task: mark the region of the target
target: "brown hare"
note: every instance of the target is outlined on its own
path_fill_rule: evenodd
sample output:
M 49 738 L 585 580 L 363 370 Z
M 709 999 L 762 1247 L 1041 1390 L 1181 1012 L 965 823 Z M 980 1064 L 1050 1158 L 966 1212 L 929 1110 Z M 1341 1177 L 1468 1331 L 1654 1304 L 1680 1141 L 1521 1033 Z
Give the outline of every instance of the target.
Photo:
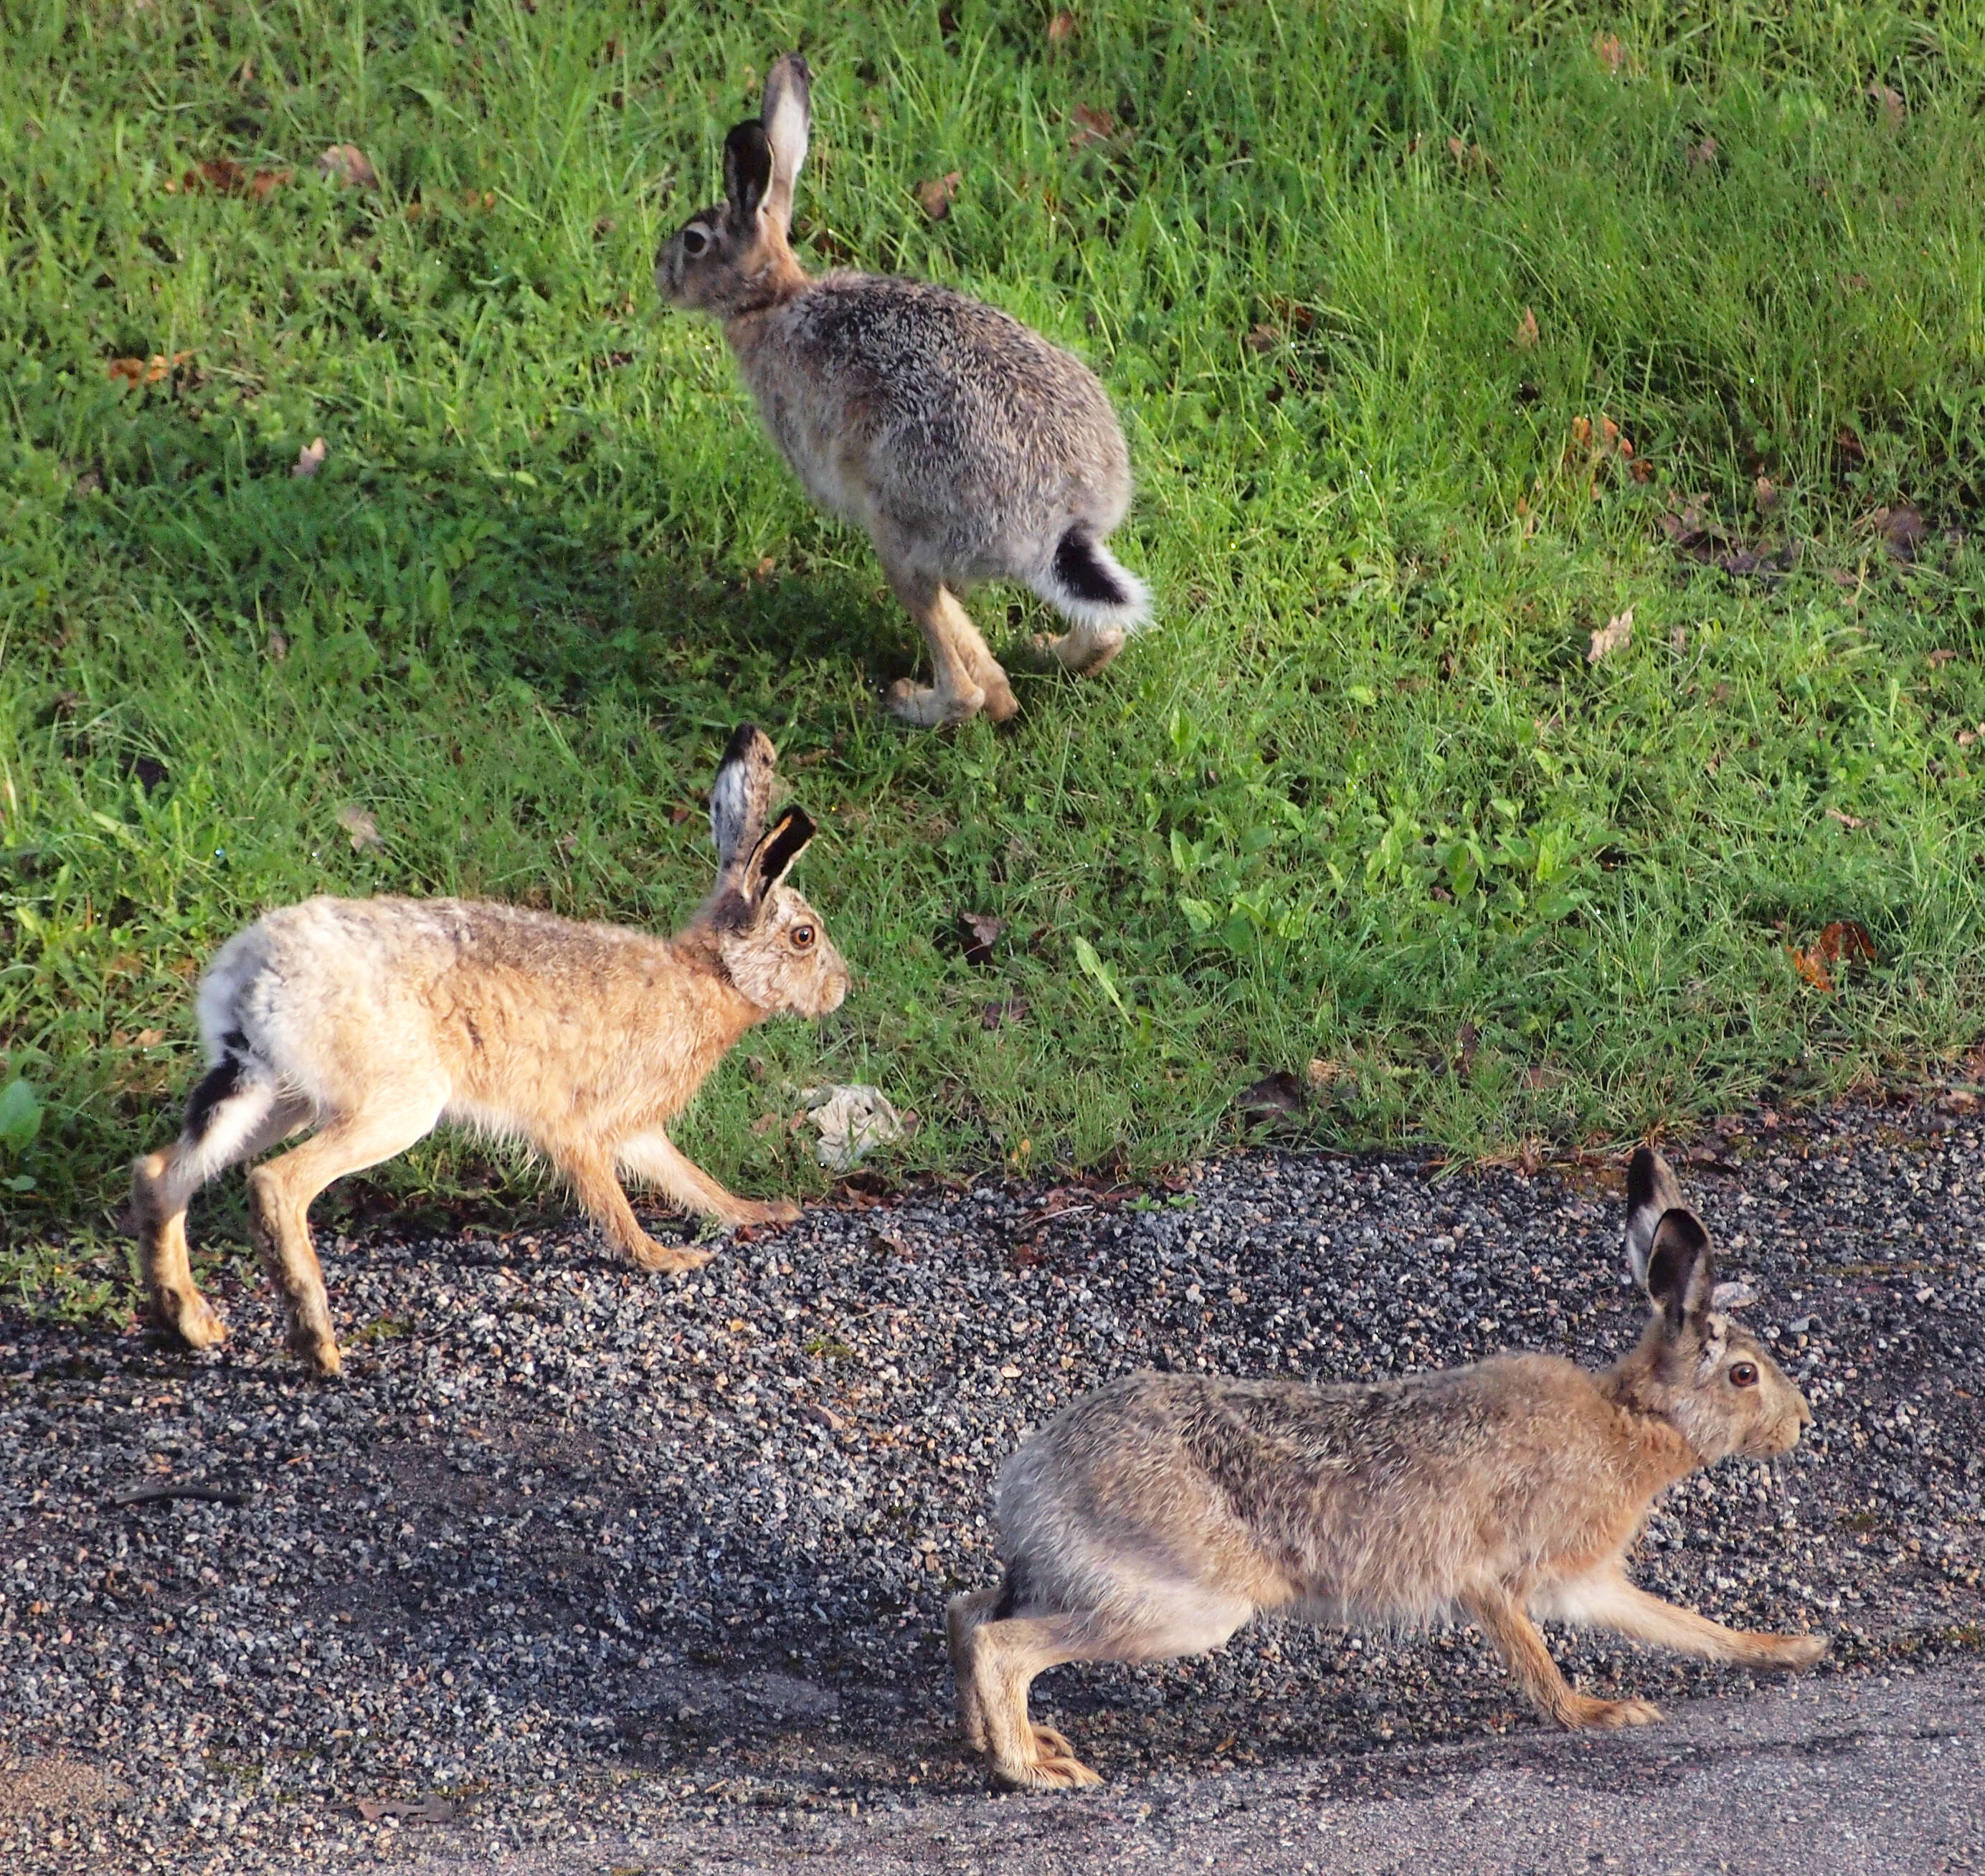
M 1147 590 L 1102 545 L 1127 513 L 1132 490 L 1125 441 L 1103 388 L 1086 366 L 1002 311 L 932 284 L 842 271 L 810 279 L 789 247 L 795 181 L 808 147 L 809 70 L 797 52 L 778 59 L 767 80 L 760 116 L 731 130 L 724 158 L 724 203 L 695 213 L 659 250 L 654 273 L 658 291 L 670 305 L 717 316 L 767 430 L 815 502 L 869 532 L 892 589 L 927 636 L 936 682 L 929 688 L 898 681 L 887 702 L 905 721 L 925 727 L 965 720 L 983 710 L 997 722 L 1016 709 L 1007 678 L 957 598 L 972 582 L 1009 579 L 1028 586 L 1071 620 L 1070 629 L 1039 647 L 1074 672 L 1100 670 L 1149 614 Z
M 1004 1582 L 949 1604 L 950 1643 L 962 1730 L 1000 1781 L 1025 1787 L 1071 1787 L 1099 1782 L 1061 1735 L 1028 1720 L 1029 1683 L 1046 1667 L 1067 1661 L 1148 1661 L 1213 1650 L 1258 1613 L 1281 1612 L 1319 1622 L 1393 1627 L 1426 1624 L 1459 1609 L 1495 1642 L 1520 1686 L 1542 1712 L 1568 1727 L 1638 1725 L 1660 1717 L 1647 1701 L 1600 1700 L 1574 1691 L 1550 1656 L 1533 1616 L 1592 1626 L 1699 1656 L 1776 1670 L 1805 1668 L 1826 1650 L 1821 1637 L 1735 1631 L 1636 1589 L 1624 1576 L 1622 1557 L 1661 1490 L 1720 1458 L 1784 1454 L 1811 1420 L 1806 1401 L 1762 1347 L 1716 1309 L 1711 1241 L 1660 1156 L 1642 1148 L 1630 1166 L 1626 1250 L 1654 1311 L 1636 1349 L 1599 1373 L 1543 1354 L 1502 1354 L 1472 1367 L 1374 1384 L 1316 1385 L 1141 1372 L 1117 1380 L 1075 1404 L 1022 1445 L 1003 1471 L 996 1498 Z
M 791 1222 L 797 1206 L 739 1200 L 678 1152 L 664 1132 L 723 1055 L 752 1026 L 775 1013 L 822 1016 L 842 1002 L 849 975 L 811 906 L 781 881 L 814 832 L 796 807 L 765 828 L 776 754 L 767 737 L 748 723 L 734 734 L 712 787 L 710 814 L 720 868 L 714 891 L 673 939 L 483 901 L 318 898 L 270 912 L 223 945 L 200 980 L 196 1011 L 211 1066 L 190 1097 L 180 1139 L 133 1166 L 133 1218 L 154 1319 L 195 1347 L 218 1342 L 226 1327 L 193 1283 L 183 1221 L 191 1196 L 220 1172 L 308 1127 L 312 1137 L 249 1175 L 257 1243 L 288 1306 L 291 1347 L 330 1375 L 341 1361 L 306 1216 L 311 1201 L 334 1180 L 400 1154 L 445 1120 L 531 1143 L 558 1169 L 611 1241 L 647 1270 L 694 1268 L 710 1254 L 659 1244 L 639 1224 L 619 1181 L 623 1173 L 649 1182 L 686 1209 L 731 1224 Z

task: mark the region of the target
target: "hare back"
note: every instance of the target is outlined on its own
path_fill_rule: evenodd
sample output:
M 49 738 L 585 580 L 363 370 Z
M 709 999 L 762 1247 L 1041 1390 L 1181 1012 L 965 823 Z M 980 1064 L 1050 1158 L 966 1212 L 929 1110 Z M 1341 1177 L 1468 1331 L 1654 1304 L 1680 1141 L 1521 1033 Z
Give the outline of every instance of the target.
M 817 502 L 873 532 L 886 552 L 899 547 L 917 571 L 953 579 L 1025 577 L 1047 561 L 1070 525 L 1080 524 L 1100 539 L 1121 522 L 1131 495 L 1128 457 L 1121 431 L 1099 381 L 1081 362 L 998 309 L 928 283 L 837 273 L 774 307 L 733 320 L 729 334 L 767 428 Z
M 1470 1586 L 1493 1581 L 1523 1592 L 1606 1563 L 1629 1542 L 1655 1491 L 1689 1468 L 1681 1454 L 1636 1451 L 1644 1438 L 1584 1371 L 1550 1357 L 1501 1356 L 1476 1367 L 1373 1384 L 1325 1385 L 1140 1373 L 1112 1383 L 1073 1406 L 1020 1448 L 1003 1474 L 998 1500 L 1002 1545 L 1018 1595 L 1036 1609 L 1104 1609 L 1184 1590 L 1244 1595 L 1258 1608 L 1358 1623 L 1412 1626 L 1439 1619 Z
M 353 1112 L 389 1095 L 420 1089 L 437 1098 L 448 1118 L 548 1143 L 576 1129 L 610 1136 L 672 1116 L 743 1025 L 727 1006 L 736 994 L 667 941 L 620 928 L 576 922 L 493 902 L 381 898 L 361 901 L 318 898 L 270 912 L 223 946 L 203 978 L 196 1005 L 210 1058 L 237 1059 L 322 1115 Z

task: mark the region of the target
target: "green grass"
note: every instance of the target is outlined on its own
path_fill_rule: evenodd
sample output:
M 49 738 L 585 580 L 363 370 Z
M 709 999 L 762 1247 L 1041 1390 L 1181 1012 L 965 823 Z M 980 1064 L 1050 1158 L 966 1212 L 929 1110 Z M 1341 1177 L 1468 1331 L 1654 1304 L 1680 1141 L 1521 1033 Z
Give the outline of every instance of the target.
M 39 1133 L 0 1137 L 8 1262 L 17 1289 L 103 1284 L 127 1156 L 168 1133 L 196 1066 L 189 989 L 203 958 L 259 908 L 319 890 L 473 892 L 664 925 L 692 907 L 710 871 L 699 794 L 731 723 L 764 722 L 825 834 L 799 875 L 857 972 L 855 993 L 825 1027 L 768 1026 L 716 1077 L 682 1132 L 688 1149 L 749 1191 L 822 1188 L 801 1136 L 751 1129 L 814 1081 L 872 1079 L 924 1119 L 897 1168 L 1164 1161 L 1229 1138 L 1234 1090 L 1265 1070 L 1333 1064 L 1308 1124 L 1332 1142 L 1431 1141 L 1459 1155 L 1612 1139 L 1762 1096 L 1792 1099 L 1950 1056 L 1980 1035 L 1981 762 L 1956 736 L 1985 719 L 1976 517 L 1985 473 L 1985 8 L 1809 5 L 1080 5 L 1074 37 L 1050 52 L 1048 5 L 794 8 L 24 5 L 0 79 L 0 1052 L 43 1103 Z M 802 41 L 816 69 L 816 140 L 799 196 L 802 253 L 942 278 L 992 299 L 1090 357 L 1123 413 L 1141 492 L 1119 547 L 1155 584 L 1160 626 L 1098 681 L 1023 676 L 1016 727 L 905 733 L 873 700 L 918 651 L 865 541 L 813 513 L 755 425 L 714 328 L 658 308 L 647 272 L 657 239 L 714 193 L 718 148 L 777 49 Z M 1661 518 L 1698 494 L 1735 537 L 1804 546 L 1778 582 L 1736 581 L 1678 555 Z M 383 1175 L 389 1196 L 483 1190 L 485 1214 L 526 1199 L 528 1176 L 444 1142 Z M 1866 925 L 1880 958 L 1831 996 L 1802 982 L 1785 951 L 1838 918 Z M 1906 499 L 1933 524 L 1916 565 L 1892 565 L 1867 517 Z M 294 172 L 264 200 L 178 186 L 198 161 Z M 989 589 L 973 607 L 1019 671 L 1036 603 Z M 993 968 L 968 966 L 950 935 L 962 911 L 1008 921 Z M 376 194 L 321 177 L 317 153 L 349 140 L 378 167 Z M 1619 425 L 1650 479 L 1571 442 L 1578 420 Z M 1631 646 L 1592 665 L 1587 635 L 1632 606 Z M 913 187 L 956 169 L 956 206 L 933 225 Z M 158 383 L 113 378 L 108 361 L 184 354 Z M 338 817 L 358 806 L 383 837 L 355 851 Z M 989 1032 L 981 1011 L 1012 996 L 1026 1019 Z M 314 480 L 289 470 L 316 435 L 329 454 Z M 1077 148 L 1081 106 L 1118 128 Z

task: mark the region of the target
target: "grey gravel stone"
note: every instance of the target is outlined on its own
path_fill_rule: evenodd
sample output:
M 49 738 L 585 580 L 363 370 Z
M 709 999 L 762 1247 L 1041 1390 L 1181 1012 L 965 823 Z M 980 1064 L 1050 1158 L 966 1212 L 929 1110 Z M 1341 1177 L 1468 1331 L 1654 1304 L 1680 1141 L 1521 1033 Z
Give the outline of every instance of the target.
M 735 1240 L 687 1277 L 648 1277 L 603 1256 L 587 1233 L 325 1246 L 347 1377 L 320 1384 L 281 1352 L 264 1296 L 220 1284 L 234 1336 L 210 1354 L 0 1316 L 0 1865 L 21 1871 L 347 1868 L 358 1858 L 566 1852 L 643 1838 L 807 1832 L 877 1810 L 936 1816 L 982 1787 L 951 1729 L 940 1612 L 953 1589 L 992 1581 L 989 1484 L 1024 1431 L 1108 1376 L 1144 1364 L 1348 1379 L 1454 1364 L 1513 1345 L 1604 1361 L 1638 1332 L 1639 1307 L 1622 1274 L 1617 1173 L 1439 1175 L 1406 1161 L 1248 1153 L 1148 1190 L 987 1183 L 816 1211 L 790 1230 Z M 1722 1465 L 1664 1500 L 1634 1560 L 1648 1586 L 1743 1626 L 1813 1625 L 1836 1638 L 1829 1677 L 1975 1672 L 1985 1643 L 1980 1521 L 1985 1485 L 1985 1169 L 1972 1128 L 1909 1110 L 1848 1109 L 1792 1127 L 1726 1127 L 1682 1173 L 1766 1333 L 1812 1398 L 1818 1425 L 1789 1460 Z M 1276 1626 L 1245 1634 L 1220 1656 L 1144 1670 L 1063 1669 L 1039 1683 L 1036 1717 L 1073 1728 L 1120 1797 L 1201 1779 L 1295 1776 L 1345 1794 L 1400 1753 L 1513 1751 L 1540 1733 L 1472 1631 L 1398 1640 Z M 1558 1656 L 1581 1686 L 1681 1703 L 1750 1695 L 1742 1673 L 1560 1635 Z M 182 1486 L 240 1498 L 115 1500 Z

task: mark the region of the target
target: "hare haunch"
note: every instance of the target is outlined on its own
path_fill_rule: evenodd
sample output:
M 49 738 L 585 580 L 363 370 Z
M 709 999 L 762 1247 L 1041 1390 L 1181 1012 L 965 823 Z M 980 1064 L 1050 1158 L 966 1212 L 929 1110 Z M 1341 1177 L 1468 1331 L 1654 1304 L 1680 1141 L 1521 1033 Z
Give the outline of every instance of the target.
M 771 435 L 816 503 L 868 532 L 893 590 L 927 636 L 935 685 L 895 684 L 887 701 L 899 717 L 926 727 L 986 713 L 1003 721 L 1016 708 L 1006 675 L 955 596 L 976 581 L 1006 578 L 1026 585 L 1071 620 L 1071 629 L 1038 646 L 1068 670 L 1088 673 L 1106 665 L 1148 614 L 1146 589 L 1101 544 L 1126 514 L 1132 490 L 1125 442 L 1103 388 L 1086 366 L 1002 311 L 932 284 L 840 271 L 809 279 L 788 245 L 795 181 L 808 146 L 808 68 L 796 52 L 778 60 L 767 80 L 760 118 L 734 126 L 724 147 L 725 203 L 693 215 L 657 253 L 657 289 L 670 305 L 716 315 Z
M 720 865 L 715 888 L 690 923 L 673 939 L 483 901 L 317 898 L 269 913 L 224 945 L 202 977 L 196 1010 L 211 1066 L 190 1098 L 179 1140 L 133 1166 L 133 1216 L 154 1319 L 196 1347 L 221 1340 L 226 1327 L 193 1283 L 183 1223 L 190 1198 L 214 1175 L 308 1126 L 313 1137 L 249 1175 L 257 1243 L 287 1303 L 292 1347 L 328 1375 L 341 1364 L 306 1212 L 335 1179 L 400 1154 L 445 1119 L 533 1143 L 570 1182 L 582 1205 L 617 1247 L 650 1270 L 692 1268 L 710 1254 L 660 1245 L 643 1231 L 619 1183 L 621 1173 L 652 1183 L 683 1207 L 731 1223 L 791 1222 L 797 1206 L 739 1200 L 677 1150 L 664 1132 L 719 1059 L 752 1026 L 776 1012 L 821 1016 L 841 1003 L 849 975 L 812 908 L 781 881 L 814 831 L 797 807 L 764 828 L 776 753 L 763 733 L 747 724 L 734 734 L 712 787 L 710 813 Z
M 1113 1381 L 1072 1406 L 1023 1445 L 1005 1468 L 996 1494 L 1004 1583 L 950 1602 L 949 1631 L 962 1730 L 1003 1782 L 1041 1788 L 1098 1783 L 1061 1736 L 1028 1720 L 1029 1683 L 1044 1669 L 1069 1660 L 1144 1662 L 1215 1649 L 1258 1612 L 1357 1626 L 1411 1626 L 1463 1611 L 1496 1643 L 1521 1688 L 1543 1712 L 1567 1727 L 1634 1726 L 1660 1717 L 1645 1700 L 1603 1700 L 1574 1692 L 1550 1658 L 1533 1616 L 1592 1626 L 1699 1656 L 1779 1670 L 1805 1667 L 1826 1650 L 1821 1637 L 1735 1631 L 1634 1587 L 1621 1561 L 1656 1495 L 1683 1476 L 1726 1456 L 1783 1454 L 1811 1421 L 1807 1402 L 1761 1346 L 1715 1308 L 1711 1243 L 1660 1157 L 1642 1148 L 1630 1167 L 1626 1250 L 1654 1312 L 1636 1349 L 1600 1373 L 1541 1354 L 1502 1355 L 1469 1368 L 1374 1384 L 1319 1385 L 1140 1372 Z

